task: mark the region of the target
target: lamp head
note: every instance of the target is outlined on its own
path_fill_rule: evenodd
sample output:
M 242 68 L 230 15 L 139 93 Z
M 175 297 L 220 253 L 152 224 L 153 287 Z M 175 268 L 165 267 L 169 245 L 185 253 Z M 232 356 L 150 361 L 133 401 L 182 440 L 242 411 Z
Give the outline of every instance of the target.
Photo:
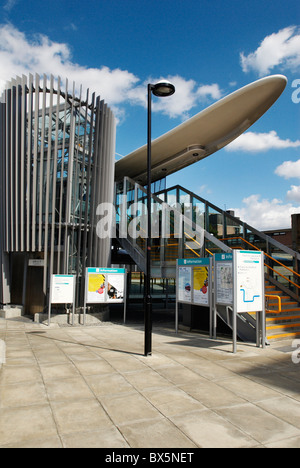
M 161 97 L 165 97 L 173 95 L 175 92 L 175 86 L 168 81 L 166 80 L 162 80 L 160 81 L 154 85 L 152 85 L 152 91 L 155 96 Z

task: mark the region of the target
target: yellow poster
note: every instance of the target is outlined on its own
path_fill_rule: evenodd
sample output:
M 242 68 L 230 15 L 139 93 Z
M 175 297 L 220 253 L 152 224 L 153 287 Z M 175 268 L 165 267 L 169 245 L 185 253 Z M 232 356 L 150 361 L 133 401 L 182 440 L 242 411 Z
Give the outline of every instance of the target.
M 208 272 L 208 268 L 206 267 L 194 267 L 193 271 L 194 277 L 193 279 L 194 281 L 193 302 L 199 304 L 208 305 L 209 303 L 209 295 Z
M 87 302 L 105 302 L 105 275 L 101 274 L 93 273 L 88 275 L 88 291 Z

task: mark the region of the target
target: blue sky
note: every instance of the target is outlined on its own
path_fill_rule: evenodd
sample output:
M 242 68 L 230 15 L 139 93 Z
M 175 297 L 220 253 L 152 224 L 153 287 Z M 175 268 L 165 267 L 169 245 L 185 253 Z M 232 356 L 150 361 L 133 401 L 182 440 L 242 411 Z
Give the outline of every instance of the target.
M 168 178 L 168 186 L 180 184 L 223 208 L 234 209 L 242 219 L 259 228 L 284 228 L 289 226 L 291 213 L 300 212 L 300 10 L 299 0 L 251 0 L 242 2 L 234 0 L 125 0 L 58 0 L 2 0 L 0 4 L 0 92 L 8 79 L 22 73 L 53 73 L 99 93 L 114 111 L 118 121 L 116 153 L 123 156 L 146 143 L 146 82 L 166 77 L 176 84 L 176 94 L 170 98 L 162 99 L 153 98 L 153 139 L 173 128 L 224 96 L 249 83 L 269 74 L 284 74 L 289 80 L 284 93 L 270 110 L 235 144 Z

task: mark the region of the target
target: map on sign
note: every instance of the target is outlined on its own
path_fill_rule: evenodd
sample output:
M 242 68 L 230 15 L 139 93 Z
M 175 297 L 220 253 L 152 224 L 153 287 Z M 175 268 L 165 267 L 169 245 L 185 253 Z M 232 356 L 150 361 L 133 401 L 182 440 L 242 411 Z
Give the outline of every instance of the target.
M 232 304 L 233 298 L 233 270 L 232 261 L 227 261 L 229 262 L 223 261 L 225 262 L 217 262 L 216 270 L 217 292 L 217 302 L 224 304 Z
M 245 251 L 236 252 L 236 270 L 237 280 L 236 284 L 237 304 L 237 312 L 241 313 L 242 312 L 261 311 L 263 308 L 263 290 L 262 286 L 263 282 L 262 271 L 262 257 L 261 252 Z

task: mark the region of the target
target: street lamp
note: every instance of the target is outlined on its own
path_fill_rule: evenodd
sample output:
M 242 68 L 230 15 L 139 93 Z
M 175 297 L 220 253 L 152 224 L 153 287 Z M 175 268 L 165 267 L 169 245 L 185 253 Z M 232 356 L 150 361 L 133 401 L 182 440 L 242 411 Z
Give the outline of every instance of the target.
M 175 86 L 164 79 L 156 84 L 148 84 L 148 117 L 147 140 L 147 232 L 146 255 L 146 275 L 144 285 L 145 319 L 145 343 L 144 352 L 145 356 L 151 355 L 152 351 L 152 308 L 151 285 L 151 205 L 151 98 L 152 92 L 155 96 L 162 97 L 170 96 L 175 93 Z

